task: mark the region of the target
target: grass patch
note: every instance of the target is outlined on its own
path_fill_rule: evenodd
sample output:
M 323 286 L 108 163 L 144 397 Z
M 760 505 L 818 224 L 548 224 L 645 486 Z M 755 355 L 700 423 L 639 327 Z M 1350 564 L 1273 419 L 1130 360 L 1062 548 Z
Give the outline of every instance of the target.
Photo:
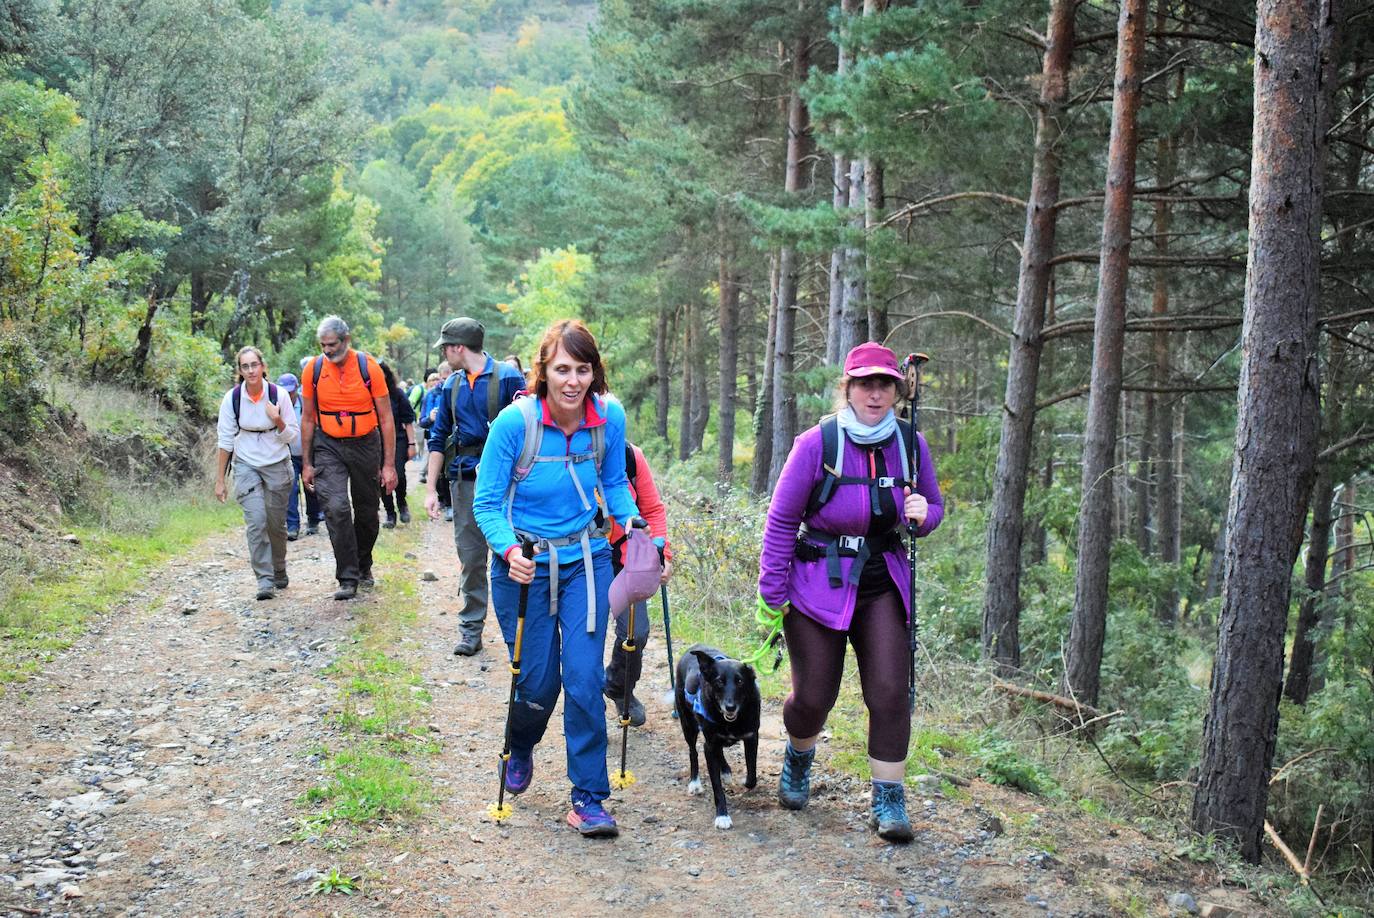
M 241 523 L 241 510 L 233 503 L 221 505 L 206 496 L 183 491 L 164 498 L 117 488 L 110 491 L 111 518 L 78 520 L 72 531 L 81 541 L 80 557 L 63 571 L 41 577 L 31 584 L 13 584 L 8 591 L 0 589 L 0 693 L 8 683 L 21 682 L 78 638 L 91 618 L 108 611 L 141 586 L 151 571 L 207 536 Z M 119 507 L 130 511 L 121 518 L 117 514 Z
M 298 802 L 312 811 L 302 819 L 297 840 L 320 840 L 338 826 L 359 826 L 387 821 L 405 822 L 419 816 L 433 797 L 432 788 L 413 773 L 412 762 L 419 756 L 436 754 L 439 749 L 423 717 L 431 700 L 416 667 L 405 659 L 411 649 L 409 636 L 417 621 L 418 590 L 403 553 L 420 542 L 418 527 L 385 532 L 374 552 L 374 562 L 383 574 L 374 595 L 353 605 L 358 622 L 346 651 L 323 672 L 338 688 L 338 708 L 329 718 L 338 738 L 324 754 L 327 781 L 308 790 Z

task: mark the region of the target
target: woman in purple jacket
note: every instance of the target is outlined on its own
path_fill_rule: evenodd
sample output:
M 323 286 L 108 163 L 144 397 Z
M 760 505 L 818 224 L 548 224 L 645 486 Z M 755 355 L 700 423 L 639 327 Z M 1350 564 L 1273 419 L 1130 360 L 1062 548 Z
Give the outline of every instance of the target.
M 884 839 L 910 842 L 913 833 L 906 811 L 903 782 L 911 725 L 907 694 L 908 653 L 907 630 L 911 607 L 909 573 L 900 531 L 911 520 L 922 537 L 939 526 L 944 508 L 926 440 L 917 433 L 918 455 L 913 487 L 906 477 L 909 426 L 900 428 L 893 407 L 905 383 L 892 350 L 870 341 L 849 351 L 838 390 L 838 413 L 798 436 L 777 483 L 765 525 L 759 582 L 760 608 L 766 615 L 781 616 L 791 663 L 792 690 L 783 707 L 788 743 L 780 779 L 779 800 L 786 809 L 802 809 L 809 797 L 811 766 L 818 737 L 838 696 L 847 641 L 854 646 L 869 720 L 868 749 L 873 785 L 871 822 Z M 843 454 L 840 464 L 824 452 L 827 439 Z

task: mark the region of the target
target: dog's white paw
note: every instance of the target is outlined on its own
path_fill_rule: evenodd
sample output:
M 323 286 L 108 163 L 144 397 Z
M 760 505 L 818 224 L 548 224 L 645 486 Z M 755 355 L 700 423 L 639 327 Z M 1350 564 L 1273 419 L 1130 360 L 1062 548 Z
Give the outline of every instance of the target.
M 732 828 L 732 821 L 730 815 L 722 815 L 715 818 L 714 824 L 717 829 L 728 829 Z
M 703 794 L 703 786 L 700 779 L 694 779 L 689 782 L 687 789 L 689 795 L 697 796 Z

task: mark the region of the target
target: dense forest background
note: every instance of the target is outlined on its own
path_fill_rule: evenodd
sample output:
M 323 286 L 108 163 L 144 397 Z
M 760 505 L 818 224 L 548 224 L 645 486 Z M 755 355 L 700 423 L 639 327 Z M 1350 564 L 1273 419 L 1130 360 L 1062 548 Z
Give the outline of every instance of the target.
M 979 2 L 616 0 L 559 3 L 536 0 L 237 0 L 3 0 L 0 22 L 0 433 L 12 449 L 40 430 L 52 377 L 133 385 L 190 414 L 210 414 L 229 379 L 227 354 L 253 342 L 281 373 L 312 351 L 315 320 L 338 312 L 355 327 L 357 342 L 417 378 L 442 321 L 466 313 L 487 323 L 490 352 L 528 357 L 537 334 L 552 317 L 580 315 L 596 330 L 638 440 L 692 497 L 694 514 L 755 514 L 796 433 L 830 408 L 838 360 L 858 340 L 928 353 L 920 409 L 952 515 L 922 558 L 926 644 L 986 665 L 999 678 L 1122 715 L 1081 730 L 1126 785 L 1156 785 L 1151 801 L 1209 788 L 1203 723 L 1224 724 L 1232 678 L 1259 695 L 1232 703 L 1259 721 L 1258 777 L 1231 821 L 1195 803 L 1192 826 L 1234 839 L 1255 860 L 1265 817 L 1281 836 L 1303 840 L 1316 828 L 1332 882 L 1369 884 L 1374 843 L 1374 397 L 1374 9 L 1323 9 L 1320 92 L 1310 99 L 1320 154 L 1299 194 L 1319 209 L 1311 368 L 1321 398 L 1291 471 L 1296 510 L 1273 521 L 1302 544 L 1283 571 L 1276 642 L 1254 651 L 1281 668 L 1268 682 L 1243 667 L 1213 667 L 1228 634 L 1263 631 L 1261 610 L 1226 600 L 1228 543 L 1242 566 L 1246 549 L 1227 525 L 1245 359 L 1251 208 L 1257 6 L 1230 0 Z

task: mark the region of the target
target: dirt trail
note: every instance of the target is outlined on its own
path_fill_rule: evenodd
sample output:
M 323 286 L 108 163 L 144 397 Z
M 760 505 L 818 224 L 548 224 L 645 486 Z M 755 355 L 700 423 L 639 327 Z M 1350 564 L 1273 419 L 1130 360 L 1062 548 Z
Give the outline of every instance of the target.
M 321 674 L 351 632 L 350 603 L 332 602 L 332 556 L 324 534 L 291 543 L 290 588 L 274 601 L 255 603 L 240 533 L 211 540 L 176 561 L 36 678 L 0 699 L 0 914 L 212 915 L 351 914 L 449 915 L 559 912 L 567 914 L 806 915 L 867 911 L 930 915 L 1168 914 L 1167 897 L 1180 890 L 1259 913 L 1253 903 L 1207 888 L 1215 879 L 1168 858 L 1136 831 L 1044 811 L 1034 800 L 975 781 L 968 803 L 911 788 L 917 841 L 906 848 L 881 843 L 866 826 L 867 784 L 832 772 L 822 747 L 817 794 L 802 813 L 784 812 L 773 801 L 781 749 L 779 710 L 766 708 L 758 790 L 730 792 L 734 830 L 715 830 L 709 798 L 687 796 L 683 737 L 660 695 L 668 687 L 660 620 L 656 621 L 641 695 L 650 710 L 647 727 L 631 732 L 630 767 L 639 780 L 609 801 L 623 831 L 616 841 L 584 841 L 563 822 L 568 803 L 559 712 L 536 756 L 535 781 L 504 826 L 489 821 L 509 675 L 494 618 L 489 615 L 484 649 L 474 658 L 454 657 L 456 568 L 450 526 L 415 519 L 424 532 L 418 558 L 378 576 L 414 578 L 430 567 L 440 579 L 420 585 L 423 609 L 415 638 L 442 752 L 419 765 L 436 789 L 436 803 L 410 827 L 363 832 L 343 850 L 280 841 L 298 824 L 297 796 L 322 779 L 313 749 L 331 735 L 324 716 L 337 708 L 336 687 Z M 312 872 L 335 864 L 364 878 L 358 896 L 311 897 Z M 1035 833 L 1002 833 L 1002 822 L 1028 823 Z M 618 762 L 618 726 L 611 743 L 612 769 Z M 744 772 L 737 748 L 729 754 L 738 774 Z

